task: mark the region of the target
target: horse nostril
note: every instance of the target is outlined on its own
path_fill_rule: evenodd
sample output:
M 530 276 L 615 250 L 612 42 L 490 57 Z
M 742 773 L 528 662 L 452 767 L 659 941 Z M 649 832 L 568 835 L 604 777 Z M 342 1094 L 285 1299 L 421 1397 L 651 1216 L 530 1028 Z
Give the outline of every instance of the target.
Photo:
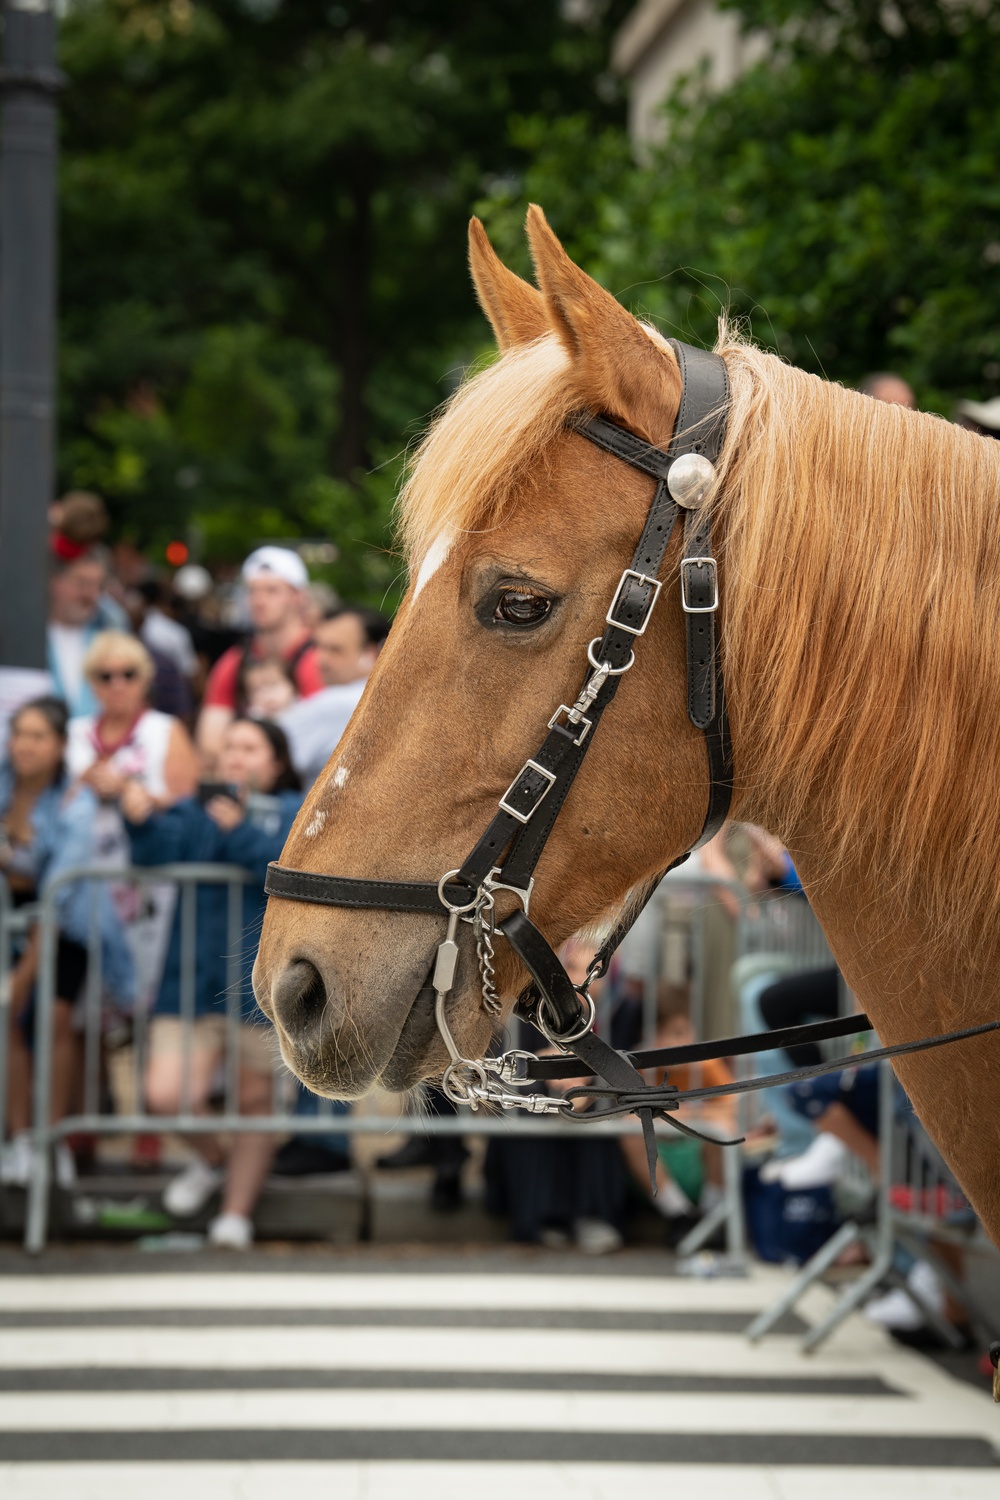
M 306 960 L 298 960 L 290 965 L 281 976 L 274 989 L 272 1000 L 277 1019 L 290 1034 L 300 1034 L 314 1027 L 324 1014 L 327 1001 L 326 986 L 320 974 L 313 964 Z

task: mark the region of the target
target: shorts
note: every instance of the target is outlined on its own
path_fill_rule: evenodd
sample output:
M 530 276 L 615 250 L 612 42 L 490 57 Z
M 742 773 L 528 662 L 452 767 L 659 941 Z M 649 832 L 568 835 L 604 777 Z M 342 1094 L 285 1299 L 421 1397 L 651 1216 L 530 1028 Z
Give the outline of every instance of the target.
M 240 1065 L 250 1071 L 271 1074 L 279 1057 L 276 1037 L 270 1026 L 241 1023 L 236 1028 Z M 190 1043 L 192 1054 L 208 1052 L 222 1058 L 227 1051 L 227 1017 L 217 1013 L 198 1016 L 192 1022 Z M 150 1057 L 169 1055 L 184 1051 L 184 1028 L 180 1016 L 155 1014 L 150 1018 L 148 1044 Z
M 57 936 L 55 963 L 55 998 L 73 1005 L 80 996 L 86 979 L 88 963 L 88 951 L 85 946 L 59 932 Z M 17 909 L 38 899 L 37 892 L 33 890 L 12 892 L 12 905 Z
M 819 1118 L 834 1102 L 843 1105 L 869 1134 L 877 1137 L 879 1130 L 879 1074 L 877 1064 L 846 1069 L 789 1085 L 788 1090 L 790 1103 L 798 1113 L 813 1121 Z
M 88 966 L 88 951 L 84 946 L 60 933 L 57 940 L 56 955 L 56 997 L 71 1004 L 75 1002 L 84 988 Z

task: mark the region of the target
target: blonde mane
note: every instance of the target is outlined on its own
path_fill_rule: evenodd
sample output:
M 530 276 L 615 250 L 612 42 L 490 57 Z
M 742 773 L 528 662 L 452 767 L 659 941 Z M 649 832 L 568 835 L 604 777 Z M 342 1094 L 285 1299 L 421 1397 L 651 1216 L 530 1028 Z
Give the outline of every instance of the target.
M 430 548 L 442 535 L 451 537 L 490 528 L 516 503 L 525 470 L 538 464 L 545 450 L 578 405 L 568 378 L 570 361 L 556 335 L 550 334 L 509 352 L 460 387 L 416 451 L 409 477 L 400 494 L 397 510 L 399 529 L 412 576 Z
M 734 725 L 737 780 L 749 790 L 755 813 L 786 838 L 816 805 L 822 808 L 824 841 L 837 863 L 860 852 L 927 925 L 929 940 L 971 932 L 1000 908 L 1000 816 L 995 797 L 1000 719 L 1000 446 L 934 417 L 889 406 L 797 370 L 723 331 L 718 346 L 729 367 L 732 395 L 718 504 L 724 584 L 722 636 L 725 672 Z M 422 443 L 400 499 L 399 521 L 412 573 L 435 541 L 494 526 L 516 503 L 525 471 L 537 466 L 576 405 L 568 358 L 551 334 L 510 352 L 462 386 Z
M 820 380 L 725 334 L 719 344 L 731 374 L 732 400 L 719 506 L 725 565 L 724 663 L 735 726 L 738 777 L 768 814 L 767 787 L 780 788 L 781 834 L 789 834 L 808 807 L 822 806 L 825 842 L 841 860 L 862 856 L 926 923 L 929 941 L 970 933 L 1000 905 L 1000 821 L 995 796 L 1000 708 L 1000 446 L 931 415 L 911 412 Z

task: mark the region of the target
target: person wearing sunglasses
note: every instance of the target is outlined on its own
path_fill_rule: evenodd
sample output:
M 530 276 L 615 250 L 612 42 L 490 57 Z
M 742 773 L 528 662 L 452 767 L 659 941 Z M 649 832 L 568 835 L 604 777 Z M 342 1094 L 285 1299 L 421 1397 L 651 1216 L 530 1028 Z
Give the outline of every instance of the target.
M 150 654 L 138 637 L 111 629 L 96 635 L 84 658 L 84 674 L 98 705 L 97 712 L 70 719 L 66 764 L 72 780 L 89 786 L 101 802 L 95 826 L 94 863 L 105 868 L 123 869 L 131 863 L 131 849 L 118 803 L 124 788 L 137 781 L 161 809 L 195 793 L 199 772 L 198 757 L 188 731 L 179 719 L 149 707 L 148 694 L 156 671 Z M 172 886 L 129 887 L 125 882 L 111 889 L 135 959 L 137 974 L 137 1003 L 145 1009 L 151 1005 L 159 985 L 175 898 Z
M 98 704 L 97 713 L 75 717 L 70 721 L 67 757 L 71 777 L 85 781 L 105 803 L 115 803 L 128 779 L 135 779 L 164 807 L 194 792 L 198 775 L 198 759 L 190 737 L 181 720 L 149 707 L 148 696 L 155 673 L 154 663 L 144 644 L 136 637 L 121 631 L 104 631 L 95 638 L 84 657 L 84 674 Z

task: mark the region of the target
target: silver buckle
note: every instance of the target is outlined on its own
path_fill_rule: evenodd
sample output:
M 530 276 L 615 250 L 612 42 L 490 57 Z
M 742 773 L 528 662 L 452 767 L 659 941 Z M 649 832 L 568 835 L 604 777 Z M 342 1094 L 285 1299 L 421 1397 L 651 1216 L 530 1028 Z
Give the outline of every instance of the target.
M 645 632 L 662 587 L 662 582 L 658 579 L 642 573 L 634 569 L 625 569 L 621 575 L 614 598 L 605 618 L 606 622 L 614 628 L 620 629 L 636 637 L 642 636 Z M 632 627 L 613 617 L 627 579 L 631 577 L 643 584 L 651 585 L 654 591 L 645 612 L 642 624 L 638 627 Z
M 521 769 L 499 801 L 499 808 L 513 817 L 522 824 L 527 824 L 551 789 L 557 778 L 555 774 L 530 758 Z M 523 813 L 506 801 L 527 769 L 533 769 L 545 778 L 547 783 L 528 812 Z
M 717 563 L 714 557 L 685 557 L 681 559 L 681 599 L 683 611 L 687 614 L 705 614 L 717 612 L 719 602 L 719 595 Z M 713 595 L 712 602 L 705 606 L 694 606 L 689 603 L 688 592 L 688 582 L 686 570 L 689 565 L 709 568 Z
M 575 722 L 571 717 L 573 710 L 563 703 L 555 712 L 548 722 L 547 728 L 551 729 L 555 728 L 560 715 L 566 714 L 570 728 L 580 728 L 580 733 L 572 741 L 573 745 L 579 747 L 583 742 L 592 727 L 592 720 L 580 714 Z

